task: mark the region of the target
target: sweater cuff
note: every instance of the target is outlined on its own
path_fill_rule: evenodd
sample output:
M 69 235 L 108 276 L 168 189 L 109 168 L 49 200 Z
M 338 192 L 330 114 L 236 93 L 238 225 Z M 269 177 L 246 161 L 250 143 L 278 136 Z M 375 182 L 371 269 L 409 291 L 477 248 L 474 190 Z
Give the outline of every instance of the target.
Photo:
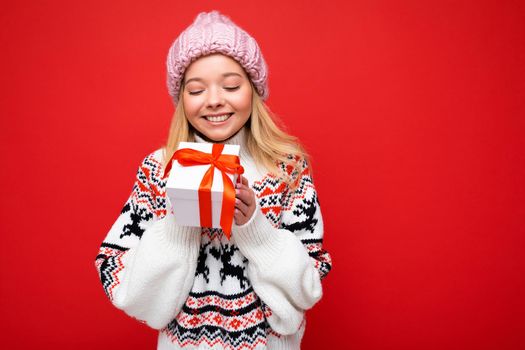
M 259 265 L 270 266 L 281 253 L 283 246 L 283 240 L 284 236 L 271 224 L 261 210 L 258 203 L 255 212 L 247 223 L 239 226 L 234 223 L 232 227 L 232 233 L 233 243 L 235 243 L 241 252 L 249 261 Z
M 189 255 L 195 252 L 195 247 L 200 246 L 200 228 L 198 227 L 181 226 L 176 223 L 173 214 L 169 213 L 163 218 L 153 223 L 150 232 L 151 237 L 159 242 L 159 247 L 161 247 L 167 251 L 171 252 L 175 250 L 180 253 Z

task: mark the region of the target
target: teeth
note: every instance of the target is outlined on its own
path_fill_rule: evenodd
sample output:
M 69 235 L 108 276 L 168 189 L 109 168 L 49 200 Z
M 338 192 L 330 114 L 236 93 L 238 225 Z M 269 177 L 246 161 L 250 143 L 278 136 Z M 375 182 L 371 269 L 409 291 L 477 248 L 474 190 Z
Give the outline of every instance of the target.
M 216 116 L 208 116 L 204 117 L 209 121 L 214 122 L 221 122 L 227 120 L 230 116 L 232 114 L 224 114 L 226 115 Z

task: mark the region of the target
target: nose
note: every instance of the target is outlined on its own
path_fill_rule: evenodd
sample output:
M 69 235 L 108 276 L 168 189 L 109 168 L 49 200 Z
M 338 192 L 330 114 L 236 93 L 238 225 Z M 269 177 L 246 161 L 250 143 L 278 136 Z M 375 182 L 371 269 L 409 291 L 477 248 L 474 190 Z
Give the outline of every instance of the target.
M 222 93 L 221 93 L 220 89 L 216 88 L 210 88 L 207 97 L 207 107 L 214 109 L 224 104 L 224 101 Z

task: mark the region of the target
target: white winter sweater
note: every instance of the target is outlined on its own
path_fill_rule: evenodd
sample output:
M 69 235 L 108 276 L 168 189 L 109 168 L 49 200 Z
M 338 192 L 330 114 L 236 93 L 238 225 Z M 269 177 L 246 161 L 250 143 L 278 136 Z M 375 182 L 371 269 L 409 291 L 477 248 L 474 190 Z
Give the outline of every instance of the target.
M 241 145 L 241 164 L 245 170 L 244 174 L 256 195 L 257 208 L 251 219 L 241 227 L 233 224 L 231 240 L 227 239 L 221 229 L 178 226 L 171 212 L 165 191 L 166 179 L 162 179 L 163 169 L 161 148 L 146 156 L 140 165 L 132 191 L 120 214 L 103 241 L 95 262 L 105 293 L 114 305 L 142 323 L 159 330 L 157 349 L 298 349 L 305 329 L 305 311 L 311 308 L 322 296 L 321 281 L 331 269 L 331 257 L 323 248 L 323 223 L 316 191 L 309 173 L 308 164 L 303 160 L 300 172 L 280 164 L 299 183 L 294 192 L 263 168 L 257 168 L 245 145 L 245 132 L 244 128 L 225 143 Z M 206 142 L 198 136 L 196 142 Z

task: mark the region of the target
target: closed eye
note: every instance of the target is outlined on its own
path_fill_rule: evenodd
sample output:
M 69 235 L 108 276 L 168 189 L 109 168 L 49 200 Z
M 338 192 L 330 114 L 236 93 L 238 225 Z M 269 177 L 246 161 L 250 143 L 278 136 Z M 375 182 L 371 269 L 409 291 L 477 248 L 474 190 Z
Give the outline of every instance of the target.
M 237 87 L 225 87 L 223 88 L 229 91 L 234 91 L 240 88 L 240 86 L 235 86 Z M 199 91 L 195 91 L 189 92 L 191 91 L 187 92 L 191 95 L 197 95 L 203 92 L 205 90 L 201 90 Z

